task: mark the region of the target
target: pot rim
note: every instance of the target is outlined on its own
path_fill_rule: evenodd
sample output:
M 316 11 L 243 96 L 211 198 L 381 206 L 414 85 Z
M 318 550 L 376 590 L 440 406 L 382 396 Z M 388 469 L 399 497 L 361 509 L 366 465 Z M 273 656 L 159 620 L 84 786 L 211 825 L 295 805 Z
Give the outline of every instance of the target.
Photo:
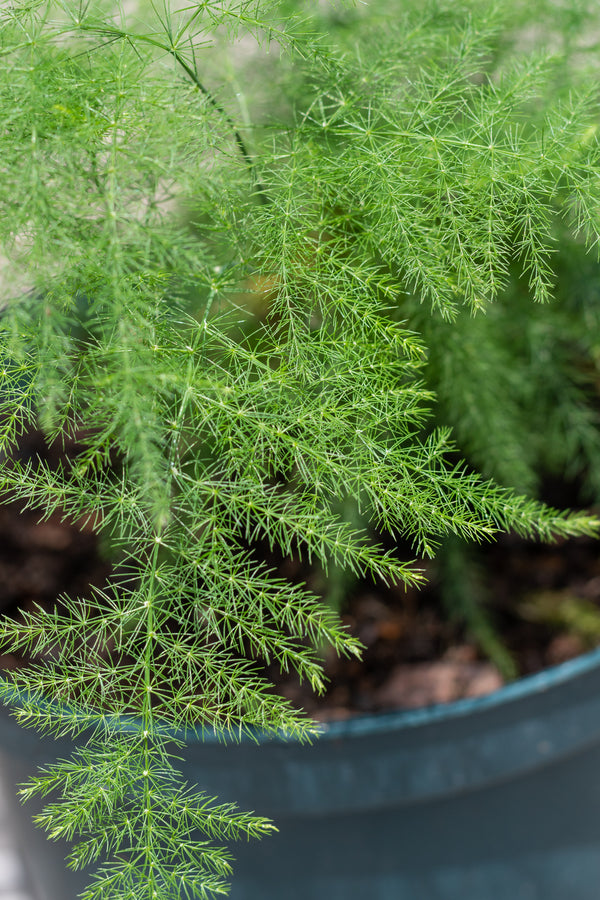
M 376 734 L 380 732 L 396 731 L 481 712 L 545 692 L 556 686 L 561 685 L 591 671 L 600 666 L 600 646 L 575 658 L 518 679 L 488 694 L 479 697 L 462 699 L 443 704 L 437 704 L 411 709 L 390 710 L 353 717 L 345 720 L 319 723 L 321 730 L 320 739 Z
M 396 732 L 481 713 L 541 694 L 600 668 L 600 646 L 575 658 L 518 679 L 486 695 L 411 709 L 395 709 L 353 716 L 347 719 L 328 722 L 318 722 L 318 741 L 367 736 Z M 290 738 L 282 734 L 266 734 L 257 729 L 248 734 L 235 735 L 235 742 L 260 742 L 264 740 L 289 743 Z M 207 731 L 203 733 L 191 730 L 177 732 L 188 742 L 223 743 L 223 735 Z

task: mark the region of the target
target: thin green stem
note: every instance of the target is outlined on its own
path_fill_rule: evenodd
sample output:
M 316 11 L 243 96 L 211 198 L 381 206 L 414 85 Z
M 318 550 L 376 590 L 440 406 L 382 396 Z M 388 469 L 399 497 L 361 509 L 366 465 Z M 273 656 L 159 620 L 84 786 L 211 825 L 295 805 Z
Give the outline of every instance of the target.
M 155 635 L 155 621 L 153 605 L 156 574 L 161 543 L 160 536 L 156 533 L 147 573 L 147 579 L 149 587 L 147 598 L 144 602 L 146 607 L 146 638 L 144 654 L 144 694 L 142 702 L 143 739 L 144 819 L 145 842 L 144 846 L 147 870 L 149 899 L 156 896 L 155 888 L 154 857 L 153 809 L 152 804 L 150 742 L 154 734 L 154 720 L 152 704 L 153 680 L 153 659 Z
M 232 130 L 236 143 L 244 160 L 253 176 L 256 191 L 261 203 L 267 203 L 267 197 L 265 189 L 256 173 L 255 163 L 242 137 L 233 120 L 201 81 L 193 68 L 189 66 L 175 49 L 166 47 L 167 52 L 170 53 L 192 82 L 207 99 L 211 106 L 222 115 Z
M 101 29 L 80 23 L 81 30 L 102 34 L 110 33 L 113 40 L 122 39 L 134 46 L 135 41 L 146 43 L 164 51 L 172 57 L 194 85 L 206 98 L 210 105 L 222 116 L 232 132 L 237 146 L 243 159 L 252 175 L 257 193 L 261 202 L 266 203 L 267 199 L 264 187 L 257 176 L 255 163 L 240 132 L 231 117 L 201 80 L 193 67 L 189 65 L 176 48 L 146 35 L 135 35 L 122 29 L 113 28 L 105 26 Z

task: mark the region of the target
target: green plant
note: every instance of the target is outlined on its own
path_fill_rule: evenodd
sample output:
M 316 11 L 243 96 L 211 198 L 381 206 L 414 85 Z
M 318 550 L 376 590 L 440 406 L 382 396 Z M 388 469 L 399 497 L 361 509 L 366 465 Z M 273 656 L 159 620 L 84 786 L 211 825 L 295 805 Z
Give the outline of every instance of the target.
M 42 511 L 89 519 L 108 536 L 117 565 L 113 582 L 91 602 L 73 598 L 2 622 L 1 644 L 32 659 L 0 687 L 21 722 L 47 733 L 81 735 L 80 750 L 31 779 L 23 795 L 58 795 L 38 818 L 52 836 L 77 839 L 69 863 L 76 868 L 104 858 L 85 898 L 207 896 L 226 892 L 231 862 L 222 844 L 235 836 L 268 834 L 273 824 L 210 799 L 181 781 L 176 764 L 188 729 L 214 730 L 228 740 L 257 729 L 307 739 L 316 728 L 270 689 L 262 665 L 274 661 L 323 689 L 317 645 L 330 644 L 340 653 L 360 654 L 360 647 L 316 595 L 273 574 L 255 551 L 257 540 L 345 570 L 411 584 L 422 579 L 417 567 L 384 550 L 342 514 L 345 505 L 385 531 L 412 540 L 416 554 L 432 554 L 448 534 L 479 542 L 506 528 L 543 539 L 596 532 L 594 517 L 560 513 L 481 476 L 455 459 L 448 429 L 426 430 L 434 394 L 422 383 L 428 335 L 437 349 L 456 336 L 466 346 L 461 309 L 482 316 L 517 271 L 534 301 L 550 300 L 554 233 L 559 226 L 588 248 L 600 236 L 599 153 L 594 122 L 595 86 L 576 96 L 550 97 L 554 64 L 541 57 L 515 59 L 501 42 L 502 24 L 487 4 L 432 3 L 377 26 L 378 10 L 338 9 L 336 21 L 296 14 L 276 0 L 122 3 L 94 0 L 9 0 L 0 7 L 1 244 L 4 257 L 0 402 L 3 491 Z M 78 437 L 82 452 L 59 470 L 10 458 L 18 434 L 36 424 L 51 438 Z M 485 359 L 491 377 L 507 378 L 502 352 Z M 527 308 L 533 326 L 541 311 Z

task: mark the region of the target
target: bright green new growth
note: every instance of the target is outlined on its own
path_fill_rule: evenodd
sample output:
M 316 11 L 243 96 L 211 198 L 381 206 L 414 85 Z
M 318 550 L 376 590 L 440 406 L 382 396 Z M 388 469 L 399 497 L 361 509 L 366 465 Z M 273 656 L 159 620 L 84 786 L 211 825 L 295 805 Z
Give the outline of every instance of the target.
M 348 497 L 374 526 L 413 541 L 416 554 L 433 554 L 448 534 L 480 542 L 507 528 L 539 538 L 593 533 L 596 519 L 553 511 L 454 463 L 448 430 L 425 431 L 434 397 L 422 382 L 429 331 L 451 326 L 463 306 L 482 315 L 519 268 L 535 301 L 548 301 L 552 285 L 551 257 L 557 223 L 593 247 L 600 237 L 600 161 L 592 112 L 594 91 L 545 103 L 552 65 L 540 57 L 492 65 L 497 23 L 484 12 L 472 18 L 467 5 L 435 3 L 371 30 L 357 11 L 359 41 L 314 34 L 320 22 L 300 19 L 282 2 L 148 2 L 137 10 L 100 0 L 4 0 L 0 17 L 0 235 L 4 263 L 0 400 L 3 490 L 41 510 L 89 519 L 108 536 L 117 562 L 115 582 L 92 602 L 66 597 L 52 613 L 40 609 L 2 623 L 2 645 L 34 657 L 0 689 L 24 723 L 49 733 L 86 735 L 78 753 L 32 779 L 24 795 L 59 793 L 40 818 L 51 836 L 76 839 L 69 863 L 76 868 L 107 857 L 84 896 L 88 899 L 206 897 L 226 892 L 231 868 L 224 840 L 269 833 L 271 823 L 211 800 L 180 780 L 175 756 L 187 729 L 214 730 L 225 739 L 257 729 L 305 739 L 314 726 L 271 690 L 262 668 L 273 661 L 323 690 L 319 645 L 350 655 L 361 652 L 333 612 L 308 590 L 276 576 L 252 549 L 257 541 L 387 582 L 417 583 L 421 574 L 339 516 L 340 502 Z M 70 469 L 10 461 L 11 447 L 25 428 L 38 423 L 50 437 L 76 436 L 85 446 Z M 245 53 L 257 71 L 255 127 L 231 62 Z

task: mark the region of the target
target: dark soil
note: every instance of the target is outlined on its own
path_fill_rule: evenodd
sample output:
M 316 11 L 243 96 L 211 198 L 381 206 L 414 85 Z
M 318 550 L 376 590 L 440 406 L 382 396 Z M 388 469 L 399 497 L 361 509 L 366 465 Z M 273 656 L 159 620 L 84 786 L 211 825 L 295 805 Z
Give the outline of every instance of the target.
M 502 686 L 505 680 L 497 666 L 486 658 L 464 622 L 449 622 L 441 600 L 436 565 L 430 562 L 425 567 L 430 583 L 420 591 L 361 584 L 348 585 L 347 602 L 341 612 L 345 623 L 365 646 L 363 661 L 343 659 L 327 654 L 324 661 L 330 689 L 317 699 L 306 685 L 275 671 L 269 671 L 280 692 L 317 719 L 336 719 L 393 708 L 410 708 L 486 694 Z M 478 554 L 478 570 L 486 592 L 486 611 L 499 639 L 515 662 L 517 675 L 526 675 L 570 659 L 600 644 L 600 565 L 599 542 L 589 539 L 577 539 L 548 546 L 532 544 L 506 534 Z M 90 596 L 92 585 L 103 586 L 111 570 L 89 525 L 62 522 L 56 516 L 39 523 L 39 514 L 15 504 L 0 506 L 0 613 L 12 615 L 35 604 L 52 605 L 60 595 Z M 283 573 L 297 581 L 306 579 L 312 588 L 323 588 L 323 575 L 307 569 L 299 560 L 271 560 Z M 4 668 L 20 664 L 13 657 L 0 655 L 0 666 Z M 24 454 L 40 453 L 39 440 L 32 438 Z
M 281 678 L 280 691 L 316 719 L 329 720 L 397 708 L 413 708 L 491 693 L 507 681 L 495 664 L 487 659 L 464 623 L 451 623 L 445 614 L 434 564 L 427 565 L 430 583 L 419 591 L 360 586 L 351 595 L 342 619 L 365 646 L 363 661 L 339 659 L 329 653 L 325 658 L 325 670 L 330 682 L 326 695 L 319 698 L 292 677 Z M 577 539 L 550 546 L 532 544 L 507 534 L 481 553 L 478 565 L 486 593 L 486 610 L 499 640 L 510 653 L 519 676 L 528 675 L 575 657 L 600 644 L 600 558 L 598 542 L 590 539 Z

